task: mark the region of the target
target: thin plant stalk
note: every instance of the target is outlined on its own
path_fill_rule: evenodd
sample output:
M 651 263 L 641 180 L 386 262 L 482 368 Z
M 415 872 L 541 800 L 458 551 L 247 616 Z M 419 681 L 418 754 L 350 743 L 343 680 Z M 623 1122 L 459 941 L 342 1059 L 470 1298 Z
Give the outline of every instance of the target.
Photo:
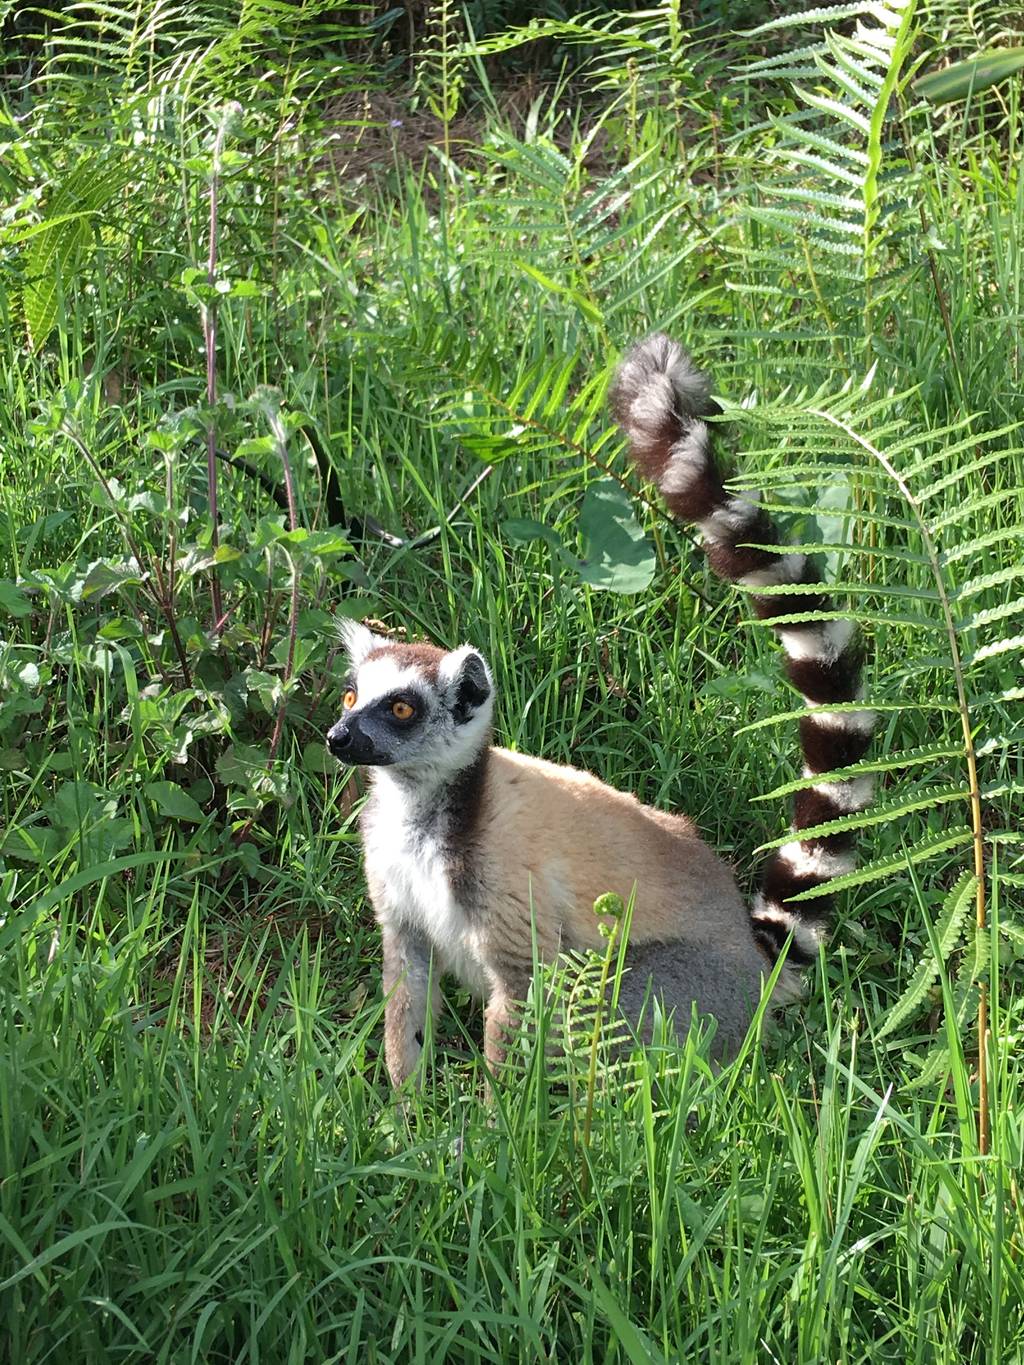
M 266 409 L 274 440 L 275 447 L 282 464 L 288 507 L 289 531 L 295 531 L 298 526 L 293 475 L 287 449 L 287 435 L 279 412 L 268 403 Z M 295 563 L 290 554 L 286 552 L 291 570 L 291 594 L 289 618 L 288 648 L 283 681 L 286 688 L 292 677 L 297 635 L 297 624 L 299 609 L 299 576 Z M 271 740 L 268 762 L 273 760 L 282 734 L 286 707 L 286 697 L 282 697 L 279 705 Z
M 298 623 L 300 575 L 293 557 L 285 550 L 291 572 L 288 648 L 282 683 L 285 693 L 278 705 L 267 758 L 267 768 L 271 765 L 276 755 L 283 732 L 287 703 L 287 689 L 293 675 Z M 296 531 L 298 524 L 293 473 L 287 451 L 287 434 L 275 401 L 268 396 L 264 396 L 262 405 L 272 432 L 275 449 L 282 463 L 288 509 L 289 531 Z M 253 825 L 254 817 L 250 816 L 236 836 L 238 842 L 242 842 Z
M 158 559 L 154 557 L 149 560 L 155 581 L 155 588 L 149 587 L 149 594 L 166 621 L 179 662 L 186 687 L 191 687 L 192 679 L 186 652 L 178 630 L 173 598 L 173 540 L 169 581 L 165 580 Z M 99 481 L 120 526 L 130 553 L 141 571 L 143 563 L 142 553 L 133 536 L 130 525 L 120 509 L 112 488 L 96 458 L 71 424 L 65 421 L 60 428 L 76 447 Z M 127 600 L 145 638 L 149 629 L 148 622 L 130 595 Z
M 209 512 L 212 526 L 211 546 L 215 554 L 219 544 L 219 522 L 216 444 L 216 427 L 213 412 L 217 394 L 216 379 L 217 299 L 215 292 L 219 231 L 218 202 L 221 161 L 224 144 L 230 124 L 241 112 L 240 104 L 232 103 L 225 106 L 214 142 L 209 189 L 209 216 L 207 278 L 210 296 L 202 309 L 202 321 L 205 344 L 206 372 L 206 399 L 209 412 L 207 424 L 207 471 Z M 213 611 L 213 634 L 220 634 L 226 620 L 217 566 L 215 562 L 210 568 L 211 595 Z

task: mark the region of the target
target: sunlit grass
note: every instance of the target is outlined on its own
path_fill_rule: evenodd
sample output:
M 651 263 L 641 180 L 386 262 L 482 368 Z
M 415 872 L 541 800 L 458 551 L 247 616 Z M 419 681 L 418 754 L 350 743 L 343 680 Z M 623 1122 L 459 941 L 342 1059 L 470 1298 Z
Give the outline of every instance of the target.
M 740 205 L 755 199 L 763 165 L 702 131 L 687 147 L 689 179 L 677 176 L 678 130 L 666 110 L 607 109 L 601 175 L 644 156 L 605 242 L 580 236 L 551 170 L 563 154 L 582 171 L 587 118 L 533 131 L 480 116 L 487 154 L 417 175 L 399 157 L 356 184 L 318 157 L 317 96 L 301 85 L 294 111 L 248 71 L 234 78 L 246 117 L 239 166 L 222 187 L 222 276 L 258 286 L 223 298 L 219 315 L 219 441 L 229 449 L 267 433 L 247 399 L 264 383 L 317 426 L 334 460 L 347 510 L 403 536 L 441 525 L 429 548 L 395 551 L 370 534 L 351 554 L 303 561 L 302 659 L 270 793 L 223 766 L 230 744 L 260 776 L 275 713 L 258 691 L 284 667 L 290 562 L 278 544 L 223 570 L 233 614 L 223 645 L 212 647 L 206 574 L 179 582 L 177 617 L 198 677 L 189 699 L 159 618 L 136 583 L 83 586 L 93 561 L 124 558 L 124 515 L 146 556 L 167 562 L 169 518 L 152 503 L 115 513 L 59 421 L 66 418 L 125 498 L 167 490 L 159 433 L 205 393 L 200 312 L 181 275 L 204 261 L 206 109 L 165 76 L 174 125 L 119 101 L 91 110 L 54 85 L 26 95 L 23 147 L 40 185 L 92 140 L 91 117 L 121 137 L 133 182 L 130 229 L 109 221 L 61 287 L 53 335 L 39 352 L 26 346 L 14 246 L 1 285 L 0 442 L 2 579 L 31 584 L 28 612 L 0 617 L 2 825 L 0 832 L 0 1298 L 7 1359 L 188 1361 L 1012 1361 L 1024 1350 L 1020 1127 L 1018 850 L 1007 844 L 993 911 L 992 1148 L 977 1154 L 977 1043 L 962 1029 L 970 971 L 940 973 L 926 1010 L 885 1036 L 882 1025 L 928 943 L 954 864 L 921 881 L 908 872 L 846 900 L 824 969 L 810 973 L 807 996 L 726 1070 L 712 1069 L 701 1044 L 655 1048 L 599 1078 L 584 1143 L 585 1081 L 525 1043 L 519 1069 L 485 1110 L 477 1008 L 451 987 L 425 1082 L 404 1116 L 393 1105 L 381 1063 L 378 941 L 361 876 L 352 783 L 317 748 L 337 697 L 328 614 L 340 604 L 451 646 L 468 639 L 486 652 L 498 683 L 500 742 L 584 767 L 658 805 L 686 810 L 750 885 L 758 846 L 783 829 L 783 804 L 750 801 L 798 774 L 795 725 L 738 730 L 793 705 L 766 634 L 739 629 L 740 603 L 712 581 L 688 539 L 640 507 L 660 554 L 656 581 L 639 599 L 590 592 L 540 544 L 523 547 L 501 531 L 506 517 L 534 517 L 570 536 L 591 469 L 577 451 L 552 445 L 503 460 L 448 521 L 480 463 L 460 439 L 479 400 L 458 370 L 416 368 L 430 337 L 459 335 L 511 380 L 543 358 L 578 355 L 584 379 L 607 369 L 617 348 L 657 323 L 674 325 L 732 400 L 864 377 L 861 338 L 830 335 L 806 296 L 807 326 L 793 331 L 792 296 L 761 286 Z M 929 202 L 957 344 L 955 375 L 929 270 L 908 270 L 874 359 L 930 455 L 948 423 L 975 409 L 990 430 L 1017 417 L 1020 188 L 1002 153 L 1019 129 L 1016 105 L 999 128 L 970 127 L 962 165 L 931 148 L 939 181 Z M 927 649 L 896 626 L 876 638 L 868 690 L 918 708 L 883 713 L 879 751 L 933 741 Z M 174 440 L 172 509 L 179 556 L 203 542 L 206 474 L 202 439 Z M 251 479 L 222 468 L 223 540 L 248 553 L 275 506 Z M 1013 450 L 984 479 L 993 531 L 1014 534 L 1024 460 Z M 1021 781 L 1019 704 L 1010 694 L 989 780 Z M 291 436 L 303 524 L 315 523 L 321 488 L 301 436 Z M 900 853 L 902 831 L 882 826 L 865 838 L 865 856 Z M 997 542 L 972 560 L 968 578 L 1005 564 Z M 937 491 L 933 516 L 957 512 L 955 488 Z M 1019 686 L 1019 654 L 1008 654 L 1002 686 Z M 521 261 L 580 296 L 543 288 Z M 753 473 L 785 458 L 754 448 Z M 166 807 L 170 780 L 194 803 Z M 687 95 L 718 115 L 715 90 Z M 1011 828 L 1011 796 L 990 807 Z

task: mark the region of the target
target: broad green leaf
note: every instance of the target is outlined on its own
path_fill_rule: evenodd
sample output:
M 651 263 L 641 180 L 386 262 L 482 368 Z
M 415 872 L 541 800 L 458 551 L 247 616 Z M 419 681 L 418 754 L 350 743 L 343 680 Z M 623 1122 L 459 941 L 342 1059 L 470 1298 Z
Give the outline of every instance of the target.
M 507 519 L 501 523 L 501 529 L 508 538 L 519 543 L 526 544 L 541 541 L 557 552 L 561 552 L 564 548 L 560 537 L 554 530 L 533 519 L 522 518 L 518 519 Z
M 637 593 L 649 587 L 655 573 L 655 553 L 635 518 L 631 501 L 619 484 L 610 478 L 591 485 L 587 490 L 580 516 L 580 525 L 584 540 L 584 558 L 577 565 L 581 578 L 592 587 L 625 594 Z
M 980 53 L 974 57 L 953 64 L 942 70 L 926 74 L 913 83 L 914 90 L 931 103 L 936 105 L 964 99 L 1004 80 L 1024 68 L 1024 47 L 1015 47 Z
M 335 530 L 311 531 L 304 543 L 304 550 L 320 557 L 351 553 L 352 549 L 351 544 L 344 535 Z
M 120 565 L 101 560 L 91 565 L 82 582 L 81 596 L 83 600 L 99 598 L 128 585 L 137 585 L 143 581 L 141 575 L 134 566 Z
M 23 617 L 31 612 L 31 602 L 24 592 L 9 580 L 0 580 L 0 609 L 10 615 L 16 617 Z
M 144 794 L 154 802 L 160 813 L 171 818 L 196 823 L 201 823 L 205 816 L 199 804 L 175 782 L 161 780 L 147 783 L 144 787 Z
M 636 593 L 645 589 L 653 578 L 655 566 L 654 552 L 634 516 L 630 499 L 618 483 L 610 478 L 590 485 L 585 496 L 580 516 L 580 529 L 584 542 L 583 557 L 572 553 L 553 529 L 534 519 L 508 519 L 502 523 L 502 529 L 510 539 L 523 543 L 543 541 L 591 587 L 624 594 Z
M 39 823 L 12 826 L 0 842 L 0 855 L 39 865 L 45 865 L 58 856 L 66 841 L 64 835 L 50 825 Z

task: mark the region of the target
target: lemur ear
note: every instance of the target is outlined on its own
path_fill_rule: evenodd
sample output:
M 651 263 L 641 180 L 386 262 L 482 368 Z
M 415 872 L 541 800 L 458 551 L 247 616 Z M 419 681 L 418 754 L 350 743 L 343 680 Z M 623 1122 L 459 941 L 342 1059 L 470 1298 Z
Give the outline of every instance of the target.
M 449 690 L 452 696 L 452 709 L 457 723 L 463 723 L 492 697 L 493 684 L 488 667 L 482 655 L 470 646 L 466 645 L 444 656 L 439 666 L 438 676 L 441 686 Z
M 367 627 L 352 619 L 342 618 L 337 621 L 338 632 L 345 650 L 353 667 L 357 668 L 371 651 L 386 645 L 388 641 L 382 637 L 376 636 Z

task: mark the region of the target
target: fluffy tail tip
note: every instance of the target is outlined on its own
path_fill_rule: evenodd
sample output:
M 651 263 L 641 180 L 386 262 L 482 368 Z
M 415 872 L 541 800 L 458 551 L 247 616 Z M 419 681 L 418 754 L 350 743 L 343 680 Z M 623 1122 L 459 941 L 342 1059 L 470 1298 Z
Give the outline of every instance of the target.
M 669 418 L 684 423 L 717 410 L 711 399 L 709 376 L 695 366 L 691 358 L 681 345 L 663 333 L 654 333 L 633 346 L 620 363 L 612 383 L 610 393 L 611 408 L 616 421 L 629 434 L 640 435 L 662 430 Z

